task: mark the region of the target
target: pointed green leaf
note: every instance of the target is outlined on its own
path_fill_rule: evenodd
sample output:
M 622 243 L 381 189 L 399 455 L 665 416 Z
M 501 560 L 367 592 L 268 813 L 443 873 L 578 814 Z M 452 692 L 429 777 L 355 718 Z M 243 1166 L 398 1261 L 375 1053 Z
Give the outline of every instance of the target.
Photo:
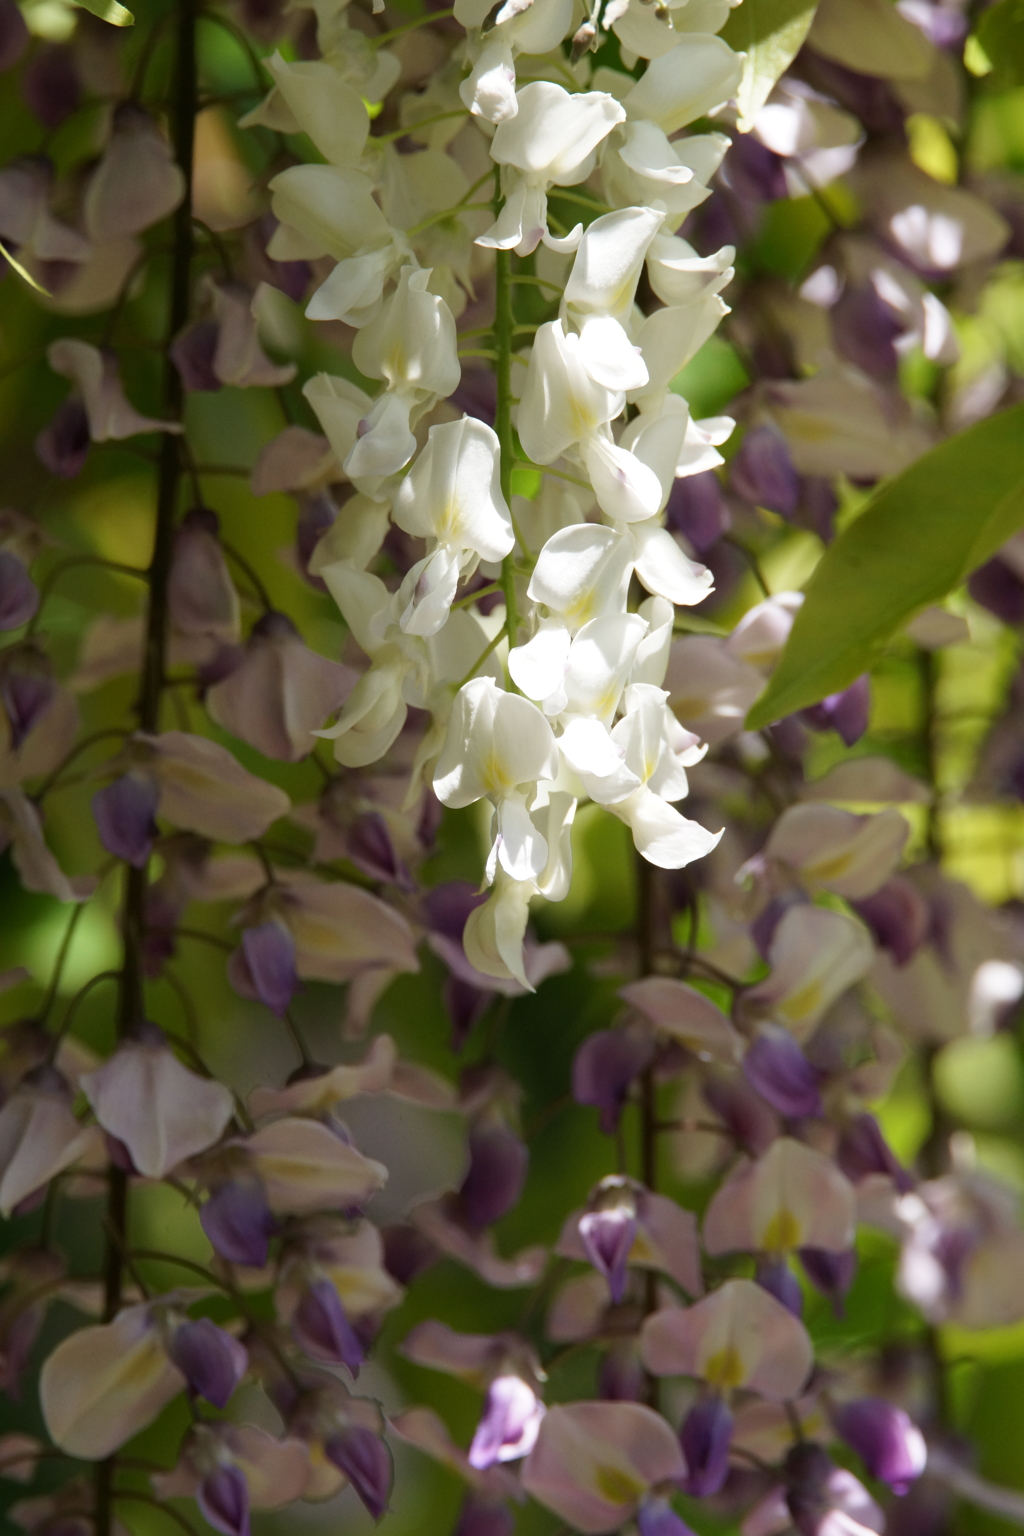
M 32 288 L 44 296 L 51 297 L 49 293 L 24 267 L 11 253 L 4 244 L 0 241 L 0 254 L 20 277 Z
M 785 649 L 768 686 L 747 717 L 748 729 L 758 729 L 846 687 L 875 660 L 883 647 L 914 614 L 956 588 L 1024 524 L 1024 405 L 1015 406 L 963 431 L 923 456 L 876 493 L 862 514 L 829 547 L 812 576 Z
M 748 132 L 758 111 L 763 107 L 774 86 L 793 60 L 805 40 L 816 12 L 818 0 L 744 0 L 731 13 L 721 35 L 732 48 L 747 53 L 741 82 L 737 95 L 740 131 Z
M 116 0 L 72 0 L 76 5 L 87 10 L 109 24 L 118 27 L 126 27 L 134 25 L 135 18 L 132 12 Z

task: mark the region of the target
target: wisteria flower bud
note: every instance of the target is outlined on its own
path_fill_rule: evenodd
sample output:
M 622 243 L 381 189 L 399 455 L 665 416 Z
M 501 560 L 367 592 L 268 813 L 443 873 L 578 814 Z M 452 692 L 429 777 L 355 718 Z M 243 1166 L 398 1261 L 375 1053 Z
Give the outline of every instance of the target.
M 843 1302 L 853 1282 L 857 1267 L 857 1252 L 852 1249 L 840 1252 L 814 1247 L 804 1247 L 799 1250 L 800 1259 L 808 1278 L 814 1286 L 832 1301 L 833 1308 L 837 1316 L 842 1316 L 844 1311 Z
M 606 1030 L 592 1033 L 578 1049 L 573 1064 L 573 1095 L 578 1103 L 599 1107 L 601 1131 L 611 1135 L 617 1126 L 632 1083 L 649 1065 L 654 1055 L 654 1040 L 649 1034 L 630 1030 Z
M 748 501 L 790 519 L 800 503 L 800 482 L 784 438 L 773 426 L 759 424 L 748 431 L 739 450 L 730 465 L 730 479 L 734 490 Z
M 836 1152 L 836 1160 L 843 1173 L 854 1183 L 869 1176 L 878 1174 L 890 1177 L 900 1193 L 906 1193 L 914 1186 L 914 1180 L 898 1160 L 886 1141 L 875 1117 L 862 1111 L 843 1127 Z
M 152 775 L 132 770 L 95 793 L 92 800 L 92 810 L 102 846 L 115 857 L 141 869 L 148 861 L 157 831 L 155 816 L 159 800 L 159 787 Z
M 711 1109 L 720 1117 L 729 1133 L 738 1145 L 756 1155 L 765 1150 L 781 1130 L 778 1116 L 746 1082 L 734 1076 L 709 1077 L 702 1087 L 702 1094 Z
M 188 635 L 208 635 L 228 643 L 237 640 L 239 631 L 239 599 L 227 568 L 223 551 L 218 539 L 219 523 L 215 513 L 204 507 L 196 507 L 187 512 L 176 533 L 168 586 L 168 599 L 172 621 L 176 629 Z
M 406 865 L 396 850 L 387 821 L 380 812 L 366 811 L 357 816 L 347 834 L 348 856 L 353 864 L 372 879 L 384 881 L 409 892 L 415 889 L 415 884 Z
M 168 1355 L 183 1375 L 192 1394 L 204 1398 L 217 1408 L 224 1409 L 248 1367 L 248 1352 L 240 1342 L 207 1318 L 182 1322 L 174 1331 L 168 1343 Z
M 897 966 L 904 966 L 912 959 L 928 936 L 932 920 L 930 908 L 925 898 L 912 883 L 901 876 L 895 875 L 873 894 L 852 903 L 856 911 L 868 925 L 877 943 L 890 953 Z
M 402 1286 L 408 1286 L 415 1278 L 433 1265 L 440 1256 L 439 1251 L 427 1236 L 412 1225 L 405 1223 L 397 1223 L 384 1228 L 381 1233 L 384 1251 L 384 1262 L 387 1273 Z
M 334 1284 L 326 1278 L 313 1280 L 305 1290 L 291 1321 L 292 1332 L 300 1346 L 314 1359 L 344 1364 L 355 1377 L 365 1359 L 362 1346 L 349 1320 Z
M 73 395 L 59 405 L 50 421 L 36 437 L 35 452 L 43 466 L 53 474 L 66 479 L 75 478 L 85 465 L 91 442 L 88 416 L 83 402 Z
M 453 1536 L 514 1536 L 516 1519 L 506 1503 L 489 1500 L 472 1492 L 465 1496 Z
M 861 286 L 847 286 L 830 313 L 836 349 L 869 376 L 881 380 L 891 380 L 897 372 L 898 358 L 895 342 L 905 330 L 896 312 L 881 297 L 872 283 Z
M 52 673 L 52 666 L 45 654 L 30 644 L 6 650 L 0 662 L 0 699 L 7 717 L 11 748 L 16 751 L 52 706 L 57 695 L 57 685 Z
M 385 1441 L 371 1430 L 361 1425 L 349 1425 L 325 1441 L 324 1449 L 328 1459 L 344 1473 L 374 1520 L 379 1521 L 387 1510 L 393 1479 L 393 1465 L 390 1451 Z
M 196 1499 L 201 1512 L 210 1525 L 224 1536 L 250 1536 L 249 1491 L 245 1475 L 236 1466 L 218 1466 L 203 1478 L 196 1493 Z
M 897 1494 L 903 1494 L 924 1469 L 927 1461 L 927 1450 L 923 1435 L 904 1410 L 882 1399 L 866 1398 L 845 1404 L 836 1411 L 835 1418 L 836 1428 L 843 1439 L 860 1457 L 871 1476 L 889 1484 Z
M 257 1179 L 229 1181 L 217 1187 L 200 1209 L 200 1222 L 206 1235 L 216 1252 L 226 1261 L 260 1269 L 267 1262 L 269 1239 L 277 1231 L 277 1224 L 268 1204 L 263 1187 Z
M 620 1303 L 625 1293 L 628 1260 L 638 1231 L 636 1200 L 632 1189 L 624 1180 L 612 1178 L 604 1181 L 596 1196 L 596 1208 L 586 1212 L 579 1220 L 579 1234 L 588 1258 L 596 1270 L 606 1278 L 613 1303 Z
M 214 319 L 204 318 L 193 322 L 177 335 L 170 346 L 169 353 L 186 390 L 196 392 L 218 392 L 223 386 L 213 367 L 219 336 L 219 327 Z
M 714 1393 L 699 1400 L 686 1416 L 680 1431 L 680 1440 L 687 1467 L 687 1473 L 683 1483 L 685 1491 L 695 1497 L 707 1497 L 720 1491 L 728 1473 L 733 1421 L 732 1414 L 723 1398 Z
M 460 1208 L 471 1226 L 478 1228 L 487 1227 L 500 1219 L 518 1203 L 525 1182 L 529 1159 L 529 1152 L 524 1142 L 508 1127 L 498 1126 L 474 1127 L 469 1136 L 470 1167 L 459 1191 Z
M 782 1303 L 795 1318 L 803 1318 L 803 1294 L 798 1280 L 791 1270 L 785 1257 L 775 1260 L 760 1260 L 756 1270 L 756 1282 Z
M 820 730 L 834 729 L 847 747 L 853 746 L 864 734 L 868 727 L 870 711 L 870 683 L 866 673 L 840 693 L 829 695 L 818 704 L 803 712 L 806 719 L 813 727 Z
M 821 1446 L 805 1441 L 791 1449 L 785 1464 L 789 1482 L 786 1503 L 793 1522 L 801 1536 L 866 1536 L 866 1532 L 878 1532 L 884 1528 L 884 1518 L 880 1508 L 857 1478 L 845 1469 L 837 1467 Z
M 295 941 L 289 929 L 279 919 L 271 919 L 247 928 L 243 931 L 239 958 L 244 964 L 229 966 L 229 979 L 245 995 L 254 995 L 277 1015 L 283 1017 L 300 985 L 296 969 L 296 954 Z
M 482 1416 L 474 1435 L 468 1455 L 470 1465 L 479 1470 L 527 1455 L 534 1445 L 545 1410 L 532 1387 L 517 1374 L 498 1375 L 488 1388 Z
M 749 1084 L 784 1117 L 820 1116 L 824 1113 L 818 1082 L 818 1075 L 793 1037 L 783 1028 L 766 1026 L 746 1051 L 742 1064 L 742 1070 Z
M 609 1401 L 625 1401 L 642 1402 L 646 1400 L 648 1389 L 647 1375 L 634 1342 L 614 1346 L 605 1353 L 601 1361 L 598 1374 L 598 1393 L 601 1399 Z
M 20 559 L 8 549 L 0 549 L 0 631 L 12 630 L 20 627 L 31 619 L 38 607 L 39 595 L 37 587 Z

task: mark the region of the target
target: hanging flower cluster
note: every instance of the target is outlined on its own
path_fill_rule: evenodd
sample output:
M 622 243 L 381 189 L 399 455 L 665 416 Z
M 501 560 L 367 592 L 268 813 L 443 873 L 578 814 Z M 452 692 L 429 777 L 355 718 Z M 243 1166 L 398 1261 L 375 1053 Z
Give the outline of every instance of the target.
M 0 1 L 0 85 L 18 92 L 32 132 L 0 169 L 1 305 L 33 299 L 32 460 L 0 525 L 0 835 L 23 889 L 68 909 L 53 969 L 0 1039 L 0 1213 L 10 1235 L 0 1270 L 0 1388 L 34 1415 L 0 1442 L 0 1479 L 30 1485 L 8 1514 L 30 1536 L 114 1536 L 153 1504 L 185 1527 L 249 1536 L 251 1515 L 303 1502 L 441 1528 L 417 1503 L 426 1456 L 459 1488 L 456 1536 L 510 1536 L 527 1499 L 574 1532 L 690 1536 L 709 1516 L 750 1536 L 942 1532 L 956 1494 L 1024 1523 L 1020 1498 L 971 1472 L 950 1413 L 944 1332 L 1024 1322 L 1024 1232 L 1016 1192 L 988 1172 L 940 1094 L 956 1049 L 1005 1039 L 1024 992 L 1024 929 L 952 876 L 947 844 L 961 789 L 994 803 L 1024 796 L 1019 675 L 987 700 L 985 742 L 944 753 L 945 662 L 969 639 L 964 600 L 919 614 L 894 649 L 921 686 L 922 714 L 894 749 L 867 677 L 760 732 L 745 727 L 800 613 L 793 550 L 818 557 L 874 485 L 1019 395 L 1021 192 L 1006 179 L 957 184 L 956 133 L 970 124 L 969 18 L 958 0 L 823 0 L 783 27 L 762 0 L 470 0 L 412 15 L 389 0 L 256 1 L 138 16 L 138 42 L 89 13 Z M 573 841 L 583 833 L 635 872 L 636 922 L 574 935 Z M 1019 535 L 970 577 L 971 615 L 1005 662 L 1024 618 L 1024 562 Z M 530 1075 L 509 1036 L 539 1019 L 556 1089 L 523 1126 Z M 132 555 L 97 505 L 121 479 L 145 502 L 145 550 Z M 70 984 L 92 918 L 117 911 L 117 958 Z M 928 1125 L 904 1147 L 891 1093 L 901 1070 L 920 1075 Z M 478 1394 L 469 1434 L 452 1433 L 437 1372 Z M 292 510 L 292 545 L 266 570 L 262 534 L 282 505 Z M 210 1001 L 225 976 L 248 1033 L 232 1041 Z M 76 577 L 88 623 L 60 619 Z M 450 1307 L 424 1274 L 458 1274 Z M 15 970 L 0 979 L 20 1002 L 34 982 Z M 436 1039 L 437 994 L 451 1027 L 450 1052 Z M 871 1315 L 887 1287 L 900 1324 Z

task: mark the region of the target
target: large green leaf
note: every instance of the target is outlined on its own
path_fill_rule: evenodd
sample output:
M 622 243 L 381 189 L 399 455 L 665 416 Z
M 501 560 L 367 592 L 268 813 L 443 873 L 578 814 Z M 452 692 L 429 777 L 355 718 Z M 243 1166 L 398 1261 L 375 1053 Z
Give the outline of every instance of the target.
M 1024 404 L 995 415 L 939 445 L 878 491 L 861 515 L 829 547 L 809 582 L 806 597 L 768 687 L 747 716 L 747 726 L 754 730 L 845 688 L 873 662 L 884 645 L 920 609 L 945 597 L 1024 524 Z
M 775 84 L 793 60 L 805 40 L 817 8 L 818 0 L 743 0 L 742 4 L 733 9 L 721 35 L 734 50 L 746 52 L 746 58 L 737 98 L 740 131 L 749 132 L 756 114 L 765 103 Z
M 976 36 L 996 73 L 994 78 L 998 87 L 1016 86 L 1024 83 L 1024 0 L 997 0 L 996 4 L 984 11 L 978 22 Z

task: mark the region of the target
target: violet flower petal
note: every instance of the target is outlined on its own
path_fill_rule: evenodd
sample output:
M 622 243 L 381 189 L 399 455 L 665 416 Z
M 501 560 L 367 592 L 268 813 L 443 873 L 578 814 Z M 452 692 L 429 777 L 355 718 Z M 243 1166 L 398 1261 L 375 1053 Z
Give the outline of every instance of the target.
M 250 1536 L 248 1485 L 243 1473 L 234 1466 L 221 1466 L 208 1473 L 201 1483 L 195 1496 L 205 1520 L 224 1536 Z
M 700 1399 L 689 1412 L 681 1427 L 680 1440 L 687 1467 L 687 1473 L 682 1486 L 693 1497 L 706 1497 L 717 1493 L 724 1484 L 729 1469 L 729 1451 L 733 1427 L 733 1418 L 725 1401 L 716 1395 Z
M 248 1355 L 244 1345 L 206 1317 L 181 1323 L 172 1335 L 168 1348 L 169 1357 L 185 1377 L 191 1393 L 202 1397 L 219 1409 L 224 1409 L 248 1367 Z
M 131 772 L 116 779 L 109 785 L 97 791 L 92 798 L 92 811 L 103 847 L 115 857 L 126 861 L 136 868 L 143 868 L 149 858 L 157 831 L 155 815 L 159 799 L 159 788 L 155 780 L 147 774 Z
M 312 1358 L 332 1363 L 343 1363 L 355 1377 L 364 1361 L 364 1352 L 333 1283 L 325 1278 L 312 1281 L 304 1293 L 291 1321 L 293 1334 L 302 1349 Z
M 267 1261 L 269 1239 L 276 1230 L 276 1223 L 267 1203 L 262 1186 L 255 1180 L 227 1182 L 215 1190 L 200 1210 L 200 1222 L 207 1237 L 218 1254 L 229 1262 L 260 1269 Z
M 325 1442 L 324 1449 L 328 1459 L 348 1477 L 355 1491 L 375 1521 L 379 1520 L 387 1510 L 393 1478 L 393 1465 L 389 1447 L 381 1437 L 363 1426 L 350 1425 Z

